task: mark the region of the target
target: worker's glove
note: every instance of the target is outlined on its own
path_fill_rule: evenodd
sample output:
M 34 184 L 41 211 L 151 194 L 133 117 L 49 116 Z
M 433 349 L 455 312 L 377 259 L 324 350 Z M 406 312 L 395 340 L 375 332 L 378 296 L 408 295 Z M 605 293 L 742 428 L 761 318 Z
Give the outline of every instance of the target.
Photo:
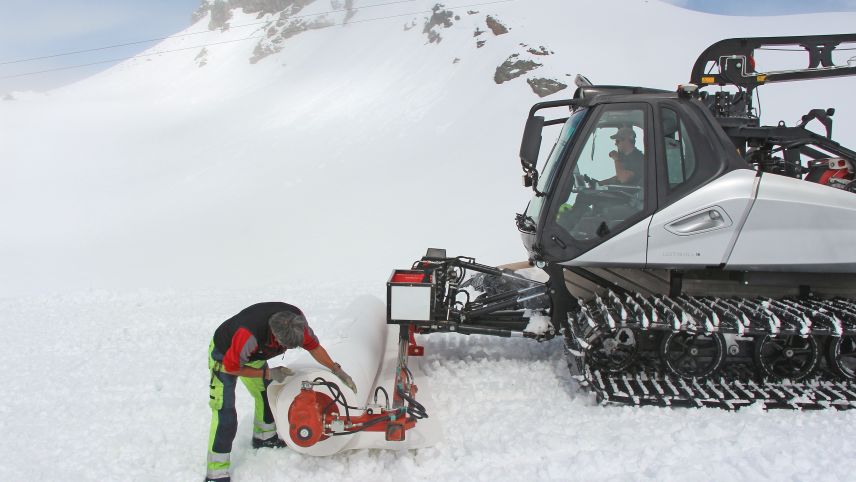
M 357 388 L 353 380 L 341 367 L 338 363 L 334 365 L 332 372 L 348 387 L 356 394 L 357 392 Z
M 274 381 L 278 382 L 282 382 L 289 376 L 294 375 L 294 371 L 287 367 L 282 366 L 280 367 L 274 367 L 269 370 L 269 378 Z

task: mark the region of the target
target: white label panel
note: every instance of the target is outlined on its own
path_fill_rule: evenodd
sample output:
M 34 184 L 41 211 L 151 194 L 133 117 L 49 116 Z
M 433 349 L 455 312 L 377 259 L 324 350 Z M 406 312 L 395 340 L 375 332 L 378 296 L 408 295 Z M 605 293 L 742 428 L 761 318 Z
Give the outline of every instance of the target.
M 431 321 L 430 313 L 431 291 L 431 286 L 390 286 L 390 316 L 392 320 Z

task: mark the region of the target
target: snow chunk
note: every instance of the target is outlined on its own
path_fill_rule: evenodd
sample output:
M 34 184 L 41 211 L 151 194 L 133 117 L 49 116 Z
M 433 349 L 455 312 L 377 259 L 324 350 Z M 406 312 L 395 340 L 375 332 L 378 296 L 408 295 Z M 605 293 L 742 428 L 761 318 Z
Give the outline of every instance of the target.
M 527 333 L 531 333 L 537 335 L 544 335 L 549 332 L 551 328 L 550 317 L 542 314 L 533 312 L 526 310 L 525 315 L 530 317 L 528 325 L 522 330 Z

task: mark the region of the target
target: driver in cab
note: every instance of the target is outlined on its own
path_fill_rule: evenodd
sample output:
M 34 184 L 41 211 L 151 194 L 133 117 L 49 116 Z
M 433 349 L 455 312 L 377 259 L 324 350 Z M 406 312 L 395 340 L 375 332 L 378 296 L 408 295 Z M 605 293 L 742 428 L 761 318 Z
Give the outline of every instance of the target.
M 613 160 L 616 173 L 613 177 L 594 182 L 595 186 L 604 186 L 586 192 L 580 191 L 579 196 L 560 206 L 557 215 L 557 223 L 577 239 L 591 239 L 608 235 L 611 225 L 616 225 L 641 210 L 641 192 L 634 194 L 626 191 L 621 187 L 632 187 L 638 189 L 643 184 L 644 154 L 635 146 L 636 134 L 631 127 L 620 127 L 610 138 L 615 141 L 616 149 L 607 154 Z M 623 191 L 632 198 L 604 197 L 610 193 L 614 196 Z
M 602 184 L 640 185 L 644 163 L 644 155 L 635 145 L 636 135 L 633 129 L 629 127 L 623 127 L 618 129 L 616 133 L 609 137 L 615 141 L 616 149 L 609 153 L 609 157 L 614 161 L 616 174 L 614 177 L 601 181 Z

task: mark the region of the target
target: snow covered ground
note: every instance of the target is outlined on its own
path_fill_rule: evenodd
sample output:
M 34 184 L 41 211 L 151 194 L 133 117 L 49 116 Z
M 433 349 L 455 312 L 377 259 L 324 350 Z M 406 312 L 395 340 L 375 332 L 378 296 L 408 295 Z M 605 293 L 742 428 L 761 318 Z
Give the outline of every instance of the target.
M 493 264 L 524 260 L 512 215 L 524 209 L 529 192 L 522 188 L 516 150 L 527 110 L 538 101 L 523 76 L 497 85 L 494 70 L 514 54 L 544 63 L 533 75 L 569 82 L 578 71 L 603 84 L 631 83 L 670 89 L 686 79 L 697 54 L 711 42 L 727 37 L 845 32 L 852 29 L 856 13 L 744 18 L 700 14 L 651 0 L 547 0 L 447 3 L 458 17 L 450 27 L 432 27 L 444 40 L 432 43 L 424 29 L 435 1 L 420 0 L 325 16 L 336 26 L 299 33 L 284 40 L 281 51 L 250 64 L 260 40 L 241 41 L 258 15 L 234 11 L 230 29 L 207 31 L 208 16 L 186 31 L 206 34 L 172 38 L 140 57 L 80 83 L 45 94 L 13 93 L 0 103 L 0 221 L 0 325 L 5 343 L 0 351 L 0 480 L 201 480 L 209 425 L 206 347 L 217 324 L 253 302 L 280 299 L 302 306 L 323 343 L 342 337 L 336 314 L 362 292 L 384 297 L 384 282 L 392 269 L 406 267 L 430 246 Z M 558 340 L 542 344 L 477 336 L 433 335 L 425 338 L 427 377 L 445 433 L 444 441 L 433 448 L 404 452 L 362 450 L 324 458 L 308 458 L 289 451 L 250 450 L 251 399 L 238 388 L 240 430 L 233 454 L 235 480 L 257 481 L 304 477 L 320 480 L 505 480 L 528 479 L 597 480 L 851 480 L 856 468 L 850 426 L 856 414 L 600 407 L 572 386 Z M 826 80 L 812 87 L 772 86 L 761 93 L 765 123 L 794 122 L 811 107 L 837 107 L 835 137 L 852 147 L 856 116 L 851 80 Z M 341 1 L 318 2 L 301 12 L 319 17 Z M 492 15 L 511 29 L 501 36 L 490 32 L 485 16 Z M 566 89 L 545 99 L 564 98 L 572 93 Z M 542 46 L 552 55 L 526 53 Z M 265 36 L 258 24 L 249 31 Z
M 590 395 L 574 390 L 558 340 L 540 344 L 528 340 L 440 334 L 419 337 L 426 349 L 424 368 L 437 408 L 429 416 L 441 419 L 445 440 L 431 448 L 408 451 L 357 450 L 325 458 L 306 457 L 287 450 L 250 449 L 252 399 L 238 386 L 239 429 L 233 452 L 233 473 L 236 481 L 313 480 L 782 480 L 851 480 L 856 466 L 851 426 L 856 422 L 856 412 L 763 412 L 752 408 L 733 413 L 712 409 L 678 409 L 597 407 Z M 209 421 L 206 352 L 209 335 L 221 320 L 256 300 L 287 299 L 303 307 L 322 342 L 331 343 L 343 335 L 332 322 L 348 302 L 364 292 L 383 297 L 382 283 L 338 283 L 272 286 L 254 291 L 146 292 L 118 295 L 103 292 L 0 300 L 0 319 L 7 342 L 0 354 L 0 376 L 5 381 L 0 411 L 0 480 L 90 480 L 190 481 L 202 479 Z

